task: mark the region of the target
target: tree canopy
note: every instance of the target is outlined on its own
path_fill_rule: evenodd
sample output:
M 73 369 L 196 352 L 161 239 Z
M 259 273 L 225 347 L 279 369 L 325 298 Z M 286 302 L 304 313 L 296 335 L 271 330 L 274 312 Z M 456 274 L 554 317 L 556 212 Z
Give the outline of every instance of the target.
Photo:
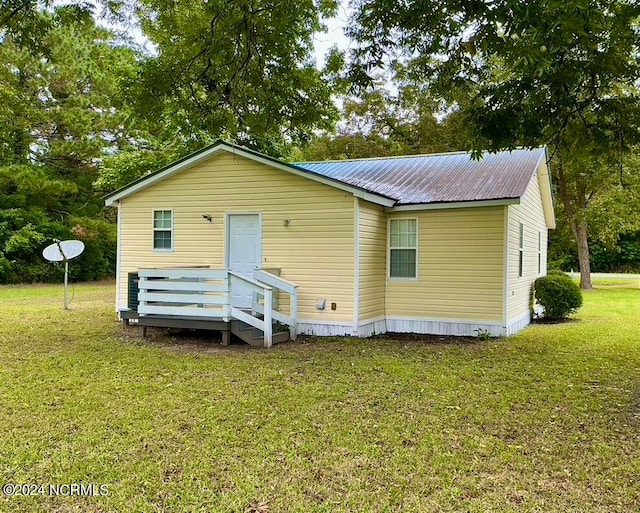
M 588 240 L 589 206 L 616 181 L 619 172 L 613 173 L 611 162 L 623 167 L 625 158 L 640 141 L 640 95 L 637 88 L 640 75 L 639 29 L 640 4 L 623 0 L 536 0 L 529 2 L 502 0 L 495 2 L 461 2 L 457 0 L 399 3 L 392 0 L 358 0 L 350 34 L 361 44 L 354 52 L 351 76 L 355 84 L 362 86 L 368 84 L 371 70 L 381 66 L 405 65 L 414 80 L 428 84 L 432 91 L 454 104 L 462 97 L 468 99 L 462 112 L 467 125 L 473 129 L 472 148 L 477 151 L 548 145 L 554 162 L 555 182 L 577 244 L 584 288 L 590 288 Z
M 150 56 L 143 64 L 136 88 L 139 110 L 155 116 L 163 113 L 186 138 L 194 138 L 201 144 L 220 137 L 278 156 L 285 152 L 287 144 L 305 141 L 315 129 L 331 127 L 337 116 L 337 110 L 332 100 L 332 89 L 327 76 L 317 68 L 311 58 L 313 48 L 312 35 L 321 28 L 321 17 L 332 14 L 336 8 L 336 2 L 249 0 L 234 1 L 214 0 L 207 2 L 192 0 L 177 2 L 162 0 L 141 0 L 139 8 L 140 24 L 145 35 L 155 44 L 157 55 Z
M 112 225 L 98 218 L 103 209 L 102 202 L 92 185 L 98 174 L 98 162 L 127 143 L 129 136 L 127 113 L 121 93 L 121 82 L 136 72 L 136 56 L 130 49 L 114 45 L 113 34 L 97 26 L 90 13 L 80 13 L 74 8 L 60 7 L 51 12 L 38 13 L 47 29 L 40 36 L 37 51 L 9 32 L 0 43 L 0 211 L 0 281 L 29 281 L 46 279 L 57 270 L 41 260 L 40 249 L 54 238 L 80 237 L 85 240 L 87 251 L 83 258 L 84 278 L 100 277 L 112 272 L 114 231 Z
M 595 239 L 597 250 L 616 247 L 618 238 L 631 245 L 640 228 L 640 163 L 634 152 L 640 147 L 640 4 L 626 0 L 498 0 L 494 2 L 355 0 L 349 31 L 355 46 L 345 63 L 336 51 L 321 64 L 313 61 L 313 35 L 338 8 L 338 0 L 207 0 L 138 0 L 61 3 L 7 0 L 0 5 L 0 281 L 46 280 L 52 268 L 41 266 L 40 249 L 53 238 L 76 237 L 84 239 L 92 262 L 86 277 L 97 277 L 113 269 L 113 213 L 104 209 L 100 196 L 220 137 L 278 157 L 314 159 L 394 155 L 467 149 L 480 151 L 548 145 L 562 229 L 558 245 L 573 237 L 585 287 L 589 287 L 589 242 Z M 97 9 L 112 22 L 128 18 L 149 42 L 150 51 L 141 51 L 127 38 L 104 26 Z M 384 67 L 386 83 L 374 82 Z M 345 97 L 346 84 L 359 94 Z M 340 96 L 342 112 L 335 105 Z
M 464 150 L 470 145 L 459 111 L 450 113 L 446 116 L 441 115 L 441 107 L 428 90 L 407 83 L 392 92 L 382 86 L 369 90 L 356 97 L 346 97 L 343 103 L 342 119 L 335 133 L 316 136 L 304 148 L 299 158 L 309 160 L 339 159 L 360 158 L 431 153 Z
M 136 0 L 117 2 L 79 3 L 66 6 L 57 3 L 7 0 L 0 7 L 0 282 L 46 280 L 60 271 L 41 261 L 40 250 L 54 238 L 82 238 L 87 246 L 82 267 L 85 279 L 113 272 L 116 233 L 111 222 L 113 213 L 104 209 L 100 194 L 118 187 L 218 138 L 235 141 L 275 156 L 284 156 L 294 144 L 308 139 L 316 129 L 331 129 L 338 115 L 332 97 L 331 69 L 320 70 L 312 60 L 313 33 L 322 28 L 322 17 L 335 13 L 336 1 L 279 2 L 256 0 L 202 2 L 198 1 Z M 98 7 L 110 16 L 110 22 L 132 16 L 153 46 L 153 52 L 141 53 L 126 39 L 99 24 Z

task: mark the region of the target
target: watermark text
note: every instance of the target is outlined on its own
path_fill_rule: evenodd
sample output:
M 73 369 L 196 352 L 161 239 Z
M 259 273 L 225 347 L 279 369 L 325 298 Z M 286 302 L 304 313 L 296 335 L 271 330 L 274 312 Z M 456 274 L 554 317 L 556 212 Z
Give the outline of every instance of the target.
M 43 484 L 23 483 L 19 484 L 15 483 L 7 483 L 2 486 L 2 494 L 6 496 L 35 496 L 39 495 L 44 496 L 107 496 L 109 493 L 108 484 L 84 483 Z

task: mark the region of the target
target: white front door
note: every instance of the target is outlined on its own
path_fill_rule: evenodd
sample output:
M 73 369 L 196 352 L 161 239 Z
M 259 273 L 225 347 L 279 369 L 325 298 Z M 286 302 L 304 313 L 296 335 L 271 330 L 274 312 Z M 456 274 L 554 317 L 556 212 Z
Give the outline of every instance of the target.
M 261 231 L 259 214 L 229 214 L 228 221 L 227 264 L 229 269 L 249 278 L 253 278 L 255 269 L 261 265 Z M 232 290 L 232 306 L 240 308 L 250 308 L 252 303 L 252 291 L 234 283 Z

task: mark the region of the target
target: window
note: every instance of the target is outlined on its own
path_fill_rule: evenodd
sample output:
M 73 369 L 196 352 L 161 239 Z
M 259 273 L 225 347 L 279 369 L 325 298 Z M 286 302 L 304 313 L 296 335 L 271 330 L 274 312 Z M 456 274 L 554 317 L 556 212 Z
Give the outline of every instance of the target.
M 153 213 L 153 249 L 168 251 L 172 250 L 173 234 L 173 212 L 170 210 L 155 210 Z
M 538 232 L 538 274 L 541 274 L 542 270 L 542 232 Z
M 395 219 L 390 221 L 390 278 L 417 278 L 417 219 Z
M 523 278 L 524 256 L 524 225 L 521 223 L 519 223 L 519 267 L 518 276 Z

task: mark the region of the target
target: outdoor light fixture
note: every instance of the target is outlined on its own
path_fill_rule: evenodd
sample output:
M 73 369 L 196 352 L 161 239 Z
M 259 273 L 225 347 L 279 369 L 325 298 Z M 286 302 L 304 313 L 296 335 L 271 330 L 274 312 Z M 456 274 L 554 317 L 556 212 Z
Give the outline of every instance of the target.
M 283 226 L 287 227 L 291 225 L 292 220 L 288 218 L 283 220 Z
M 208 214 L 203 214 L 202 217 L 206 220 L 211 223 L 212 221 L 212 216 Z

